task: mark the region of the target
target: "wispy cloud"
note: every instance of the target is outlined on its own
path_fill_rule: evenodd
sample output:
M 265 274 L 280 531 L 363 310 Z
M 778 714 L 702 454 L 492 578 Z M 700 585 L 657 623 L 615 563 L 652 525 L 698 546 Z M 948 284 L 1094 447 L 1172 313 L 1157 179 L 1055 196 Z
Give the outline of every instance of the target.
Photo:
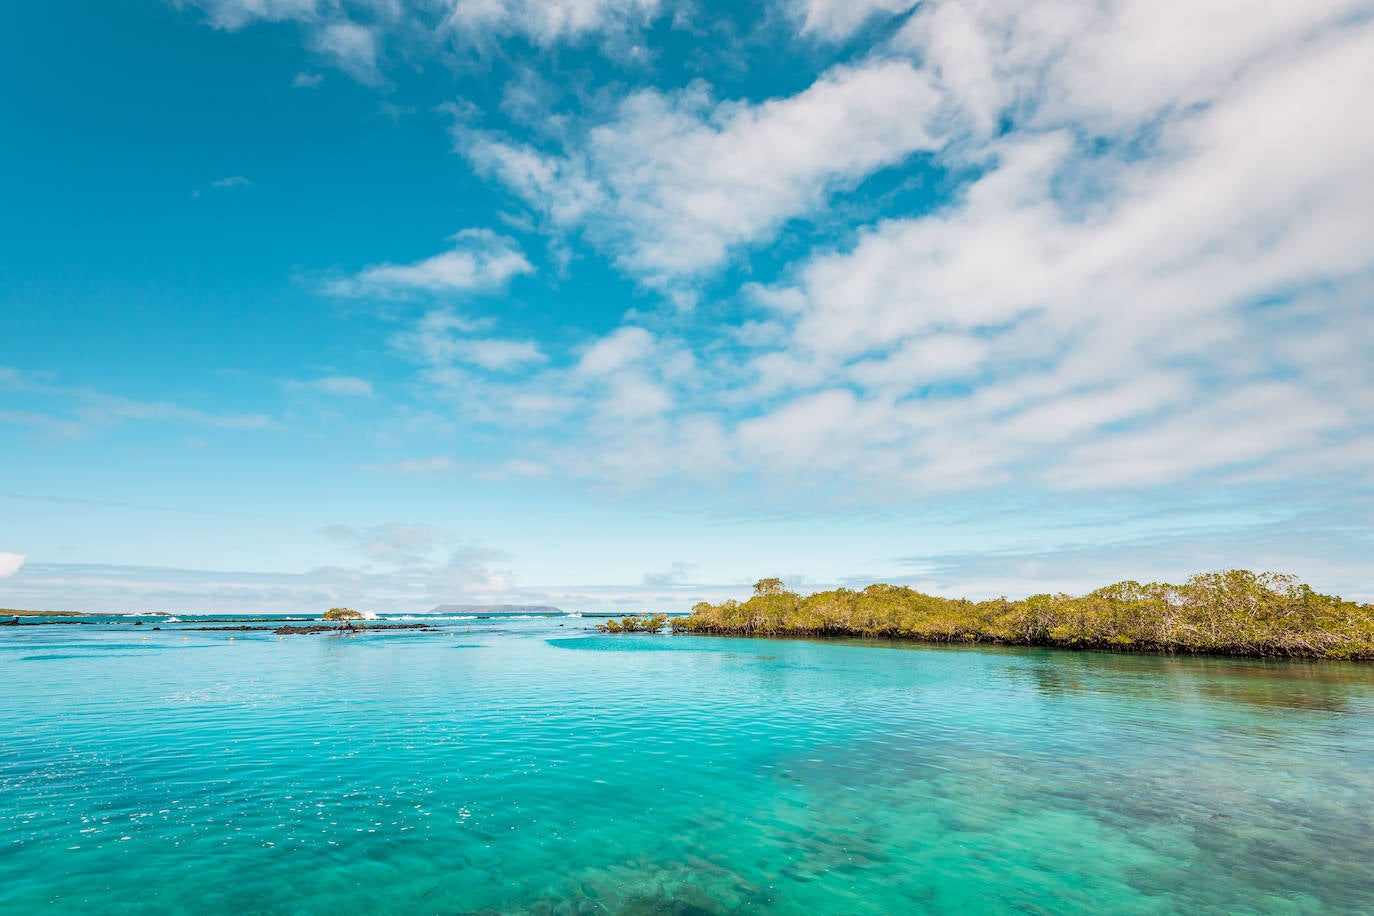
M 335 21 L 317 28 L 311 40 L 311 47 L 319 54 L 359 82 L 369 85 L 376 85 L 382 82 L 382 77 L 378 64 L 377 36 L 373 29 L 350 21 Z
M 397 584 L 406 583 L 413 592 L 412 601 L 419 599 L 435 602 L 469 599 L 488 600 L 514 592 L 515 588 L 510 573 L 491 568 L 493 564 L 510 559 L 503 551 L 475 544 L 459 542 L 451 532 L 433 526 L 391 523 L 363 528 L 338 525 L 324 529 L 327 535 L 350 546 L 372 561 L 391 568 L 390 572 L 371 572 Z
M 331 606 L 349 606 L 368 610 L 410 612 L 426 611 L 440 604 L 551 604 L 568 610 L 649 609 L 681 610 L 700 600 L 718 601 L 747 594 L 748 586 L 739 583 L 701 586 L 589 585 L 520 587 L 509 574 L 492 568 L 505 557 L 498 551 L 470 547 L 454 549 L 433 561 L 397 566 L 393 558 L 375 561 L 379 569 L 362 569 L 350 566 L 322 567 L 296 573 L 81 564 L 28 564 L 23 575 L 0 581 L 0 597 L 8 606 L 116 612 L 140 611 L 320 614 Z
M 1168 6 L 1124 1 L 1110 17 L 1093 4 L 925 3 L 878 57 L 833 71 L 803 94 L 758 105 L 717 103 L 703 90 L 640 93 L 554 156 L 460 125 L 459 149 L 560 226 L 582 226 L 636 274 L 657 281 L 707 269 L 823 201 L 833 188 L 920 149 L 972 178 L 941 206 L 862 227 L 852 241 L 805 255 L 781 282 L 754 289 L 758 308 L 738 327 L 714 328 L 708 345 L 682 359 L 696 368 L 667 382 L 648 353 L 658 338 L 634 321 L 590 344 L 569 371 L 544 375 L 565 400 L 560 418 L 590 404 L 602 420 L 583 469 L 613 477 L 680 473 L 679 451 L 655 443 L 703 442 L 698 465 L 839 482 L 859 494 L 977 489 L 1008 483 L 1069 489 L 1159 486 L 1203 475 L 1229 481 L 1284 472 L 1369 476 L 1354 457 L 1374 429 L 1369 309 L 1374 289 L 1374 224 L 1357 215 L 1374 208 L 1374 129 L 1345 117 L 1374 78 L 1374 25 L 1347 0 L 1244 13 L 1235 4 Z M 1177 46 L 1169 80 L 1151 79 L 1151 41 L 1184 33 L 1226 37 Z M 793 123 L 817 138 L 788 140 Z
M 212 181 L 212 187 L 219 189 L 246 188 L 253 186 L 253 182 L 246 177 L 239 175 L 235 175 Z
M 272 428 L 278 424 L 265 414 L 221 414 L 164 402 L 143 402 L 115 396 L 90 393 L 84 397 L 85 403 L 76 408 L 76 414 L 94 425 L 108 425 L 127 420 L 174 422 L 182 422 L 229 430 L 258 430 Z
M 449 0 L 450 11 L 444 25 L 460 41 L 479 41 L 512 35 L 522 35 L 545 47 L 564 41 L 579 39 L 589 35 L 614 34 L 645 27 L 654 19 L 663 4 L 658 0 Z
M 330 376 L 311 380 L 288 380 L 285 384 L 286 390 L 297 393 L 310 393 L 338 397 L 372 398 L 375 393 L 371 381 L 351 376 Z
M 432 53 L 441 48 L 466 51 L 491 49 L 510 39 L 524 40 L 546 50 L 558 44 L 594 42 L 608 54 L 619 59 L 635 59 L 641 50 L 636 37 L 659 17 L 667 6 L 682 7 L 681 3 L 656 0 L 369 0 L 347 4 L 336 0 L 172 0 L 177 5 L 199 8 L 210 27 L 233 31 L 258 23 L 294 23 L 303 30 L 305 46 L 326 64 L 337 67 L 364 85 L 377 86 L 386 83 L 382 65 L 388 43 L 398 44 L 397 58 L 416 51 Z M 297 88 L 312 88 L 319 83 L 317 76 L 301 73 L 292 84 Z
M 213 27 L 232 30 L 241 28 L 255 21 L 313 20 L 321 16 L 331 4 L 326 0 L 173 0 L 178 6 L 191 5 L 204 10 L 207 20 Z
M 682 586 L 697 567 L 697 565 L 680 561 L 674 561 L 666 571 L 647 573 L 642 577 L 642 585 L 650 587 Z
M 369 559 L 389 562 L 399 565 L 410 565 L 426 562 L 426 556 L 451 536 L 445 530 L 431 526 L 396 523 L 389 523 L 363 528 L 359 528 L 343 525 L 333 525 L 323 529 L 323 533 L 356 549 Z
M 423 316 L 411 330 L 396 335 L 392 342 L 399 350 L 435 370 L 444 370 L 456 364 L 465 364 L 490 371 L 503 372 L 521 369 L 545 362 L 547 357 L 534 341 L 506 339 L 481 335 L 491 322 L 476 321 L 448 310 L 430 312 Z
M 943 145 L 933 120 L 939 101 L 929 76 L 904 60 L 877 59 L 860 65 L 835 68 L 798 95 L 755 104 L 717 100 L 701 82 L 674 94 L 645 89 L 625 100 L 612 121 L 597 125 L 563 151 L 551 155 L 461 123 L 454 128 L 458 148 L 480 171 L 502 182 L 555 224 L 566 229 L 583 227 L 631 273 L 660 285 L 719 267 L 736 248 L 770 240 L 785 221 L 818 211 L 833 193 L 915 153 Z
M 86 432 L 86 426 L 79 422 L 39 412 L 5 409 L 0 411 L 0 423 L 6 423 L 28 427 L 58 438 L 78 438 Z
M 457 468 L 457 463 L 453 458 L 444 456 L 410 458 L 391 461 L 376 462 L 360 465 L 358 469 L 369 473 L 413 477 L 426 477 L 450 473 Z
M 112 426 L 125 421 L 180 422 L 227 430 L 255 430 L 273 428 L 278 424 L 270 417 L 260 413 L 218 413 L 167 402 L 145 402 L 82 388 L 52 384 L 46 377 L 0 369 L 0 390 L 8 390 L 28 397 L 48 408 L 44 410 L 17 411 L 9 410 L 0 412 L 0 421 L 23 423 L 67 437 L 83 435 L 95 428 Z
M 323 290 L 330 295 L 346 297 L 378 296 L 383 297 L 418 292 L 436 293 L 487 290 L 499 287 L 514 277 L 532 273 L 534 269 L 514 240 L 485 229 L 468 229 L 451 237 L 452 247 L 449 251 L 409 264 L 385 263 L 369 267 L 350 277 L 328 281 Z
M 297 89 L 311 89 L 318 88 L 322 83 L 324 79 L 323 74 L 315 73 L 301 72 L 296 74 L 291 83 L 291 87 Z
M 849 38 L 867 23 L 880 16 L 891 16 L 909 11 L 918 5 L 919 0 L 789 0 L 792 11 L 800 21 L 802 34 L 836 42 Z

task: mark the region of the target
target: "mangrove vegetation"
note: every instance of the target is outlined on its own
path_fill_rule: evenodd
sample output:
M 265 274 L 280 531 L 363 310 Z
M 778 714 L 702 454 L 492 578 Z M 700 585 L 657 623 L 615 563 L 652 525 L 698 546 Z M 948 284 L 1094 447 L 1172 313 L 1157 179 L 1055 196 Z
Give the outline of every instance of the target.
M 666 614 L 659 613 L 650 615 L 626 616 L 619 619 L 609 619 L 604 623 L 596 626 L 597 630 L 604 633 L 659 633 L 668 625 L 669 619 Z
M 1004 598 L 982 601 L 937 597 L 903 586 L 875 584 L 861 590 L 842 588 L 804 596 L 786 590 L 779 579 L 761 579 L 747 602 L 697 603 L 690 616 L 671 620 L 673 632 L 755 636 L 886 637 L 945 643 L 977 643 L 1151 652 L 1177 652 L 1268 657 L 1374 659 L 1374 606 L 1319 593 L 1288 575 L 1231 570 L 1191 576 L 1185 584 L 1121 582 L 1075 597 L 1065 594 L 1039 594 L 1018 601 Z
M 361 612 L 345 607 L 335 607 L 330 609 L 323 614 L 324 621 L 337 623 L 338 629 L 351 631 L 355 629 L 355 625 L 364 626 L 364 616 Z

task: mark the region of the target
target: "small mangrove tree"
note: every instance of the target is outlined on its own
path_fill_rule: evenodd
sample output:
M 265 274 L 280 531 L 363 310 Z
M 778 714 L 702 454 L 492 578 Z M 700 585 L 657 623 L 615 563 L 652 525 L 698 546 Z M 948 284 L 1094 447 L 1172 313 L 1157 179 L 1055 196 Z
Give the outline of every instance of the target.
M 602 624 L 597 625 L 596 630 L 605 633 L 659 633 L 668 625 L 669 617 L 665 614 L 660 613 L 651 615 L 627 616 L 618 619 L 611 619 Z
M 323 616 L 324 621 L 337 622 L 340 630 L 355 630 L 354 624 L 364 620 L 364 616 L 361 612 L 345 607 L 338 607 L 327 610 Z

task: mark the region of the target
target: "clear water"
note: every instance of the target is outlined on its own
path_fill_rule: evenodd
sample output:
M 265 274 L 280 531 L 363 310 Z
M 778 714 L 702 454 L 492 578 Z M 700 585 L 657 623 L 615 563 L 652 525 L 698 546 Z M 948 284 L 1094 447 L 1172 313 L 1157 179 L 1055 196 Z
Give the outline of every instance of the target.
M 859 643 L 591 635 L 584 620 L 448 621 L 445 632 L 277 637 L 269 633 L 208 633 L 113 624 L 0 629 L 0 911 L 120 913 L 540 913 L 1189 912 L 1368 912 L 1374 905 L 1374 667 L 1354 664 L 1293 664 Z

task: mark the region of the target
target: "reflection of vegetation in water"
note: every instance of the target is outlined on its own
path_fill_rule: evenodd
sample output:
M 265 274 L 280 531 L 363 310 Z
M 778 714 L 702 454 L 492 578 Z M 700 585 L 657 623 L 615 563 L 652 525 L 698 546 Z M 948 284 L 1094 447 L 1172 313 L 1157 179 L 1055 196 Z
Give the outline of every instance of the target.
M 1005 671 L 1010 682 L 1028 684 L 1041 698 L 1052 699 L 1075 695 L 1110 696 L 1128 701 L 1166 701 L 1193 704 L 1200 699 L 1225 703 L 1239 703 L 1262 708 L 1346 712 L 1350 707 L 1351 688 L 1374 684 L 1374 674 L 1367 667 L 1335 664 L 1328 661 L 1224 658 L 1210 657 L 1121 658 L 1117 666 L 1106 670 L 1088 658 L 1066 657 L 1059 653 L 1045 652 Z
M 1350 659 L 1374 657 L 1374 607 L 1320 594 L 1289 576 L 1235 570 L 1193 576 L 1184 584 L 1121 582 L 1078 597 L 1044 594 L 1017 601 L 1004 598 L 979 602 L 926 595 L 907 587 L 876 584 L 860 591 L 841 588 L 804 597 L 784 590 L 779 579 L 761 579 L 749 601 L 696 604 L 690 617 L 672 620 L 674 631 L 745 635 L 879 636 L 946 642 L 981 642 L 1137 651 L 1177 651 L 1254 656 Z

